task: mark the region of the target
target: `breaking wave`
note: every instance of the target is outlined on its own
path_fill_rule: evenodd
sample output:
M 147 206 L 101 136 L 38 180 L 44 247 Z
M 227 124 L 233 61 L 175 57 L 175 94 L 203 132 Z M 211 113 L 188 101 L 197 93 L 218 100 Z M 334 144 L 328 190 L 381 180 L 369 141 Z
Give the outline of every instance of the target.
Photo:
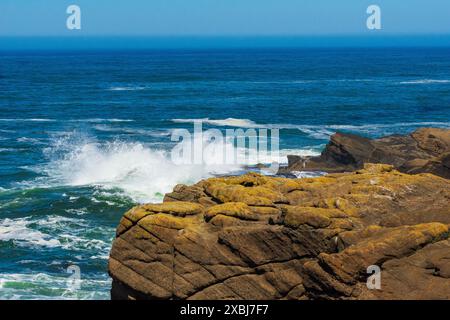
M 43 152 L 49 161 L 45 164 L 28 168 L 45 176 L 24 184 L 25 188 L 42 187 L 75 186 L 93 186 L 105 191 L 111 191 L 130 198 L 135 202 L 161 202 L 164 194 L 172 191 L 173 187 L 178 184 L 193 184 L 203 179 L 217 175 L 240 173 L 245 167 L 255 165 L 260 163 L 269 164 L 276 162 L 280 164 L 287 164 L 287 154 L 308 155 L 316 155 L 320 153 L 316 148 L 312 148 L 282 150 L 278 152 L 258 152 L 252 149 L 236 147 L 232 141 L 203 141 L 200 148 L 201 162 L 193 161 L 182 162 L 174 160 L 172 151 L 157 149 L 151 144 L 123 141 L 99 142 L 89 137 L 75 134 L 67 134 L 54 139 L 51 146 Z M 198 141 L 192 141 L 194 146 L 199 146 Z M 228 161 L 231 154 L 232 160 Z
M 29 228 L 30 222 L 28 218 L 11 219 L 7 218 L 0 221 L 0 241 L 13 241 L 15 245 L 22 246 L 34 246 L 55 247 L 60 245 L 60 242 L 57 240 L 52 238 L 51 236 L 40 231 Z
M 32 216 L 21 218 L 7 218 L 0 220 L 0 241 L 12 241 L 16 246 L 23 247 L 35 247 L 58 248 L 77 251 L 84 250 L 94 250 L 107 256 L 110 244 L 108 241 L 86 237 L 86 233 L 91 232 L 96 232 L 104 234 L 113 234 L 113 228 L 102 227 L 100 230 L 93 230 L 88 221 L 80 218 L 72 218 L 55 215 L 50 215 L 45 217 L 32 217 Z
M 116 87 L 111 87 L 106 90 L 111 91 L 139 91 L 147 89 L 147 87 L 143 86 L 123 86 L 119 87 L 120 86 Z
M 178 123 L 191 123 L 200 122 L 211 125 L 215 126 L 219 126 L 240 127 L 251 128 L 258 127 L 258 125 L 254 122 L 250 120 L 246 119 L 242 119 L 230 118 L 224 119 L 214 120 L 207 118 L 202 118 L 200 119 L 172 119 L 173 122 Z

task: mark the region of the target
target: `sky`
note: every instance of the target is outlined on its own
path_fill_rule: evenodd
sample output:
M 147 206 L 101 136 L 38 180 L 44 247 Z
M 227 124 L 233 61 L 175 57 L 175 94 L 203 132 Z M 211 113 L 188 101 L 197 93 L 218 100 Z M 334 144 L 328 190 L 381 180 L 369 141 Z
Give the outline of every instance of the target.
M 450 34 L 450 0 L 348 0 L 341 1 L 333 0 L 68 0 L 0 0 L 0 36 L 27 36 L 100 35 L 193 36 L 218 36 L 303 35 L 336 35 L 359 34 L 374 32 L 389 34 Z M 382 16 L 382 31 L 370 31 L 366 29 L 367 7 L 372 4 L 380 5 Z M 82 30 L 70 30 L 66 29 L 67 7 L 72 4 L 77 4 L 81 9 Z
M 273 45 L 287 43 L 293 44 L 292 37 L 338 37 L 353 36 L 373 38 L 376 43 L 383 43 L 385 37 L 400 35 L 408 37 L 421 36 L 425 44 L 450 44 L 450 0 L 252 0 L 0 0 L 0 48 L 32 46 L 36 44 L 36 37 L 67 37 L 81 39 L 85 42 L 92 36 L 132 38 L 130 37 L 169 37 L 183 43 L 183 37 L 232 37 L 237 38 L 253 37 L 255 46 L 262 41 L 257 37 L 265 37 Z M 381 30 L 368 30 L 366 26 L 367 14 L 367 6 L 377 4 L 381 9 Z M 67 30 L 66 21 L 69 16 L 66 12 L 68 5 L 78 5 L 81 9 L 81 30 Z M 161 46 L 174 44 L 175 40 L 165 41 L 161 40 L 154 43 Z M 13 37 L 32 37 L 30 41 L 8 39 Z M 128 42 L 134 41 L 134 46 L 139 46 L 140 42 L 135 39 Z M 281 36 L 286 40 L 272 40 Z M 95 46 L 96 42 L 91 40 L 90 46 Z M 239 41 L 234 40 L 237 46 L 241 45 Z M 70 42 L 60 46 L 71 46 Z M 196 43 L 189 40 L 189 46 Z

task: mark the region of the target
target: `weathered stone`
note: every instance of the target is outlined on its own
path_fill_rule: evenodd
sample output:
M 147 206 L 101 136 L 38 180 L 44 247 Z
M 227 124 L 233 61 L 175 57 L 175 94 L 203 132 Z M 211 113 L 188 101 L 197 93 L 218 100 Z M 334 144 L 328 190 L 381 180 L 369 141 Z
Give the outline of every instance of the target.
M 362 164 L 355 173 L 337 173 L 316 178 L 294 179 L 247 174 L 237 177 L 214 178 L 202 181 L 192 186 L 177 186 L 163 204 L 139 206 L 128 211 L 120 222 L 110 256 L 109 271 L 113 280 L 112 299 L 391 299 L 448 299 L 450 295 L 450 245 L 449 241 L 450 213 L 450 181 L 428 173 L 413 175 L 398 172 L 392 165 L 376 164 Z M 382 290 L 370 290 L 366 287 L 367 269 L 371 265 L 378 265 L 382 271 Z M 430 153 L 437 154 L 446 148 L 441 135 L 431 136 L 425 132 L 418 132 L 429 140 L 425 146 Z M 363 152 L 365 140 L 360 140 L 358 150 Z
M 422 128 L 408 135 L 394 135 L 372 140 L 351 134 L 339 133 L 334 134 L 320 156 L 314 157 L 288 156 L 289 166 L 279 172 L 302 171 L 347 172 L 362 168 L 365 163 L 377 163 L 390 164 L 402 172 L 414 174 L 428 172 L 450 179 L 450 129 Z

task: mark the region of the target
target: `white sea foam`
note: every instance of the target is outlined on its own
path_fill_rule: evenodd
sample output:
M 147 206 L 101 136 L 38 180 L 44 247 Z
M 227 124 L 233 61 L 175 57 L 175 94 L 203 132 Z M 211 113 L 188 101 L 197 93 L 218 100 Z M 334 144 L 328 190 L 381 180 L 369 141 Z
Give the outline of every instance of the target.
M 149 87 L 143 86 L 114 86 L 116 87 L 111 87 L 106 90 L 110 91 L 138 91 L 147 89 Z
M 296 129 L 306 134 L 310 137 L 321 140 L 328 140 L 331 135 L 335 133 L 336 132 L 325 127 L 316 127 L 298 126 Z
M 91 122 L 95 123 L 106 122 L 132 122 L 136 121 L 132 119 L 128 119 L 110 118 L 90 118 L 86 119 L 79 119 L 67 120 L 70 122 Z
M 103 124 L 99 124 L 94 126 L 94 129 L 99 131 L 106 132 L 113 132 L 118 133 L 133 134 L 142 136 L 161 137 L 166 137 L 171 135 L 172 130 L 166 129 L 148 129 L 150 130 L 137 128 L 127 127 L 116 127 Z
M 269 164 L 275 162 L 281 165 L 284 165 L 288 163 L 287 155 L 310 156 L 317 156 L 321 153 L 315 148 L 310 147 L 306 147 L 301 149 L 283 149 L 276 153 L 253 153 L 253 158 L 251 151 L 249 154 L 248 149 L 244 150 L 238 149 L 237 151 L 242 154 L 246 153 L 247 155 L 246 165 L 250 166 L 260 164 Z M 240 157 L 243 158 L 243 156 Z
M 111 280 L 105 277 L 98 279 L 92 279 L 81 276 L 80 283 L 80 289 L 76 290 L 70 290 L 70 275 L 63 268 L 59 274 L 33 273 L 0 273 L 0 300 L 5 300 L 9 299 L 14 300 L 32 299 L 39 300 L 58 299 L 56 300 L 67 299 L 86 300 L 99 299 L 109 299 L 109 294 L 108 289 L 111 285 Z M 42 293 L 44 287 L 46 293 Z
M 96 188 L 91 201 L 108 203 L 114 205 L 124 197 L 128 197 L 137 202 L 158 202 L 162 200 L 164 194 L 172 191 L 174 186 L 181 183 L 188 184 L 195 183 L 202 179 L 217 175 L 241 172 L 244 166 L 255 165 L 259 163 L 269 164 L 275 162 L 282 164 L 287 163 L 287 154 L 315 155 L 319 153 L 312 148 L 308 148 L 297 150 L 281 150 L 279 154 L 275 153 L 259 153 L 236 148 L 232 142 L 210 142 L 203 145 L 203 162 L 198 164 L 176 164 L 172 161 L 170 151 L 156 149 L 151 145 L 134 142 L 115 141 L 104 143 L 100 143 L 89 137 L 68 134 L 67 136 L 60 136 L 53 141 L 51 147 L 45 151 L 48 161 L 45 165 L 29 168 L 37 172 L 46 174 L 46 178 L 41 178 L 24 184 L 24 187 L 91 186 Z M 234 162 L 225 165 L 224 157 L 232 154 L 237 155 Z
M 22 119 L 18 118 L 2 118 L 0 121 L 5 122 L 50 122 L 57 121 L 53 119 L 41 118 L 26 118 Z
M 282 85 L 301 84 L 311 84 L 329 82 L 365 82 L 382 81 L 386 81 L 383 79 L 376 79 L 360 78 L 354 79 L 348 78 L 343 79 L 298 79 L 284 80 L 262 81 L 229 81 L 232 82 L 240 83 L 261 84 L 278 84 Z
M 50 162 L 42 168 L 36 168 L 44 171 L 49 177 L 48 184 L 79 186 L 88 185 L 99 186 L 105 189 L 121 189 L 127 195 L 138 202 L 161 201 L 163 194 L 169 192 L 177 183 L 193 183 L 205 177 L 211 176 L 214 172 L 225 173 L 233 169 L 228 166 L 208 165 L 176 165 L 170 161 L 170 156 L 166 151 L 153 149 L 140 143 L 121 142 L 117 141 L 108 143 L 100 144 L 88 139 L 80 139 L 76 142 L 64 138 L 60 138 L 55 141 L 52 149 L 48 151 L 50 156 Z
M 45 144 L 40 139 L 25 137 L 21 137 L 16 140 L 16 141 L 22 143 L 28 143 L 36 145 L 41 144 Z
M 401 84 L 441 84 L 450 83 L 450 80 L 444 79 L 419 79 L 415 80 L 411 80 L 398 82 Z
M 64 211 L 70 214 L 77 215 L 81 216 L 82 215 L 88 214 L 88 212 L 87 208 L 82 208 L 78 209 L 67 209 Z
M 321 172 L 319 171 L 315 172 L 307 171 L 291 171 L 290 173 L 294 175 L 298 178 L 312 178 L 322 176 L 326 174 L 325 172 Z
M 280 154 L 282 157 L 286 157 L 289 155 L 308 156 L 316 156 L 320 155 L 321 151 L 320 150 L 326 145 L 322 144 L 314 147 L 305 147 L 301 149 L 284 149 L 280 150 Z
M 114 228 L 104 227 L 98 227 L 92 228 L 86 220 L 78 218 L 71 218 L 55 215 L 50 215 L 45 217 L 34 217 L 16 218 L 12 219 L 8 218 L 0 220 L 0 241 L 13 241 L 14 245 L 25 247 L 36 247 L 59 248 L 78 251 L 93 250 L 101 254 L 108 254 L 110 247 L 110 241 L 106 241 L 99 239 L 93 239 L 87 236 L 86 232 L 91 232 L 98 234 L 112 235 L 114 232 Z
M 89 223 L 85 220 L 77 218 L 73 218 L 65 217 L 57 215 L 50 215 L 40 219 L 34 220 L 32 220 L 32 223 L 34 223 L 40 226 L 45 227 L 49 227 L 53 230 L 59 230 L 64 229 L 63 227 L 68 224 L 71 224 L 72 226 L 76 226 L 81 230 L 88 227 Z
M 97 123 L 106 122 L 133 122 L 136 120 L 130 119 L 107 118 L 99 118 L 77 119 L 61 119 L 39 118 L 0 118 L 0 122 L 60 122 L 58 121 L 65 122 L 92 122 L 94 123 L 99 122 Z M 10 130 L 3 130 L 3 128 L 0 132 L 9 133 L 13 133 L 16 131 Z
M 23 218 L 11 219 L 8 218 L 0 220 L 0 241 L 13 241 L 16 245 L 21 246 L 37 246 L 54 247 L 62 245 L 57 239 L 53 239 L 50 235 L 43 233 L 37 230 L 32 229 L 28 226 L 33 222 L 28 218 Z
M 233 118 L 221 119 L 215 120 L 207 118 L 202 118 L 204 119 L 172 119 L 173 122 L 180 123 L 194 123 L 200 121 L 203 123 L 208 124 L 215 126 L 241 127 L 250 128 L 257 127 L 256 123 L 250 120 L 246 119 L 239 119 Z

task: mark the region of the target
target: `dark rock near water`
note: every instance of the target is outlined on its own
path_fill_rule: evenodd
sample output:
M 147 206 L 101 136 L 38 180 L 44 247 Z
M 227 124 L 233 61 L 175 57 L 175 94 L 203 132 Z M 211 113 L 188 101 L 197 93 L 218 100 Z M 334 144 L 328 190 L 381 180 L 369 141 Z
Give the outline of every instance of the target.
M 282 169 L 281 172 L 304 171 L 347 172 L 362 169 L 365 163 L 378 163 L 391 164 L 399 171 L 412 174 L 429 172 L 450 179 L 450 129 L 422 128 L 408 135 L 393 135 L 377 139 L 370 139 L 351 134 L 341 133 L 334 134 L 320 156 L 314 157 L 288 156 L 288 169 Z

